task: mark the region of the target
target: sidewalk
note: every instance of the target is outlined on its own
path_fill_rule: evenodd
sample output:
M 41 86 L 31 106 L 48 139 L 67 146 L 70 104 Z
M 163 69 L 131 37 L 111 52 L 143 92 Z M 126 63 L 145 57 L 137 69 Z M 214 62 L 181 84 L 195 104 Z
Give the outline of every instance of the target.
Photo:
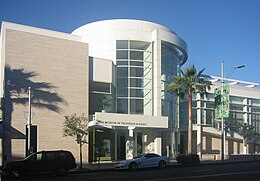
M 114 164 L 117 162 L 109 162 L 105 163 L 101 163 L 85 164 L 82 169 L 78 168 L 76 168 L 72 170 L 70 170 L 70 173 L 76 173 L 93 172 L 106 171 L 110 171 L 114 170 Z M 259 157 L 255 158 L 249 157 L 251 158 L 247 158 L 236 157 L 228 159 L 227 159 L 223 161 L 221 160 L 201 160 L 201 161 L 200 165 L 204 165 L 219 164 L 228 164 L 246 162 L 260 162 L 260 158 Z M 195 165 L 183 165 L 179 163 L 178 164 L 176 160 L 171 160 L 169 168 L 170 167 L 186 167 L 190 166 L 191 167 Z

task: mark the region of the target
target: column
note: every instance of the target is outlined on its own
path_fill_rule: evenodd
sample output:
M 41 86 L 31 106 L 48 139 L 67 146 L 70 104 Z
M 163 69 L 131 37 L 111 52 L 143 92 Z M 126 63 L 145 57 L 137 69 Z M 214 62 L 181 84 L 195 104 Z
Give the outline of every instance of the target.
M 247 123 L 249 123 L 247 118 L 248 116 L 248 111 L 247 113 L 248 108 L 248 104 L 246 103 L 248 103 L 248 99 L 246 98 L 244 98 L 243 101 L 243 113 L 244 111 L 243 118 L 243 124 L 248 125 L 250 125 Z M 249 149 L 248 148 L 249 144 L 248 146 L 247 139 L 247 135 L 244 135 L 243 142 L 243 154 L 247 154 Z M 245 133 L 247 134 L 247 130 Z M 246 127 L 245 129 L 247 129 Z
M 125 149 L 126 153 L 126 159 L 132 159 L 134 155 L 134 136 L 133 138 L 134 134 L 134 127 L 128 127 L 129 133 L 128 137 L 126 141 L 126 151 Z
M 198 124 L 197 131 L 197 153 L 201 159 L 202 157 L 202 152 L 201 154 L 202 144 L 202 115 L 201 117 L 202 113 L 201 115 L 202 110 L 201 105 L 202 105 L 201 102 L 201 98 L 200 94 L 198 94 L 196 95 L 197 109 L 197 126 Z
M 153 50 L 153 102 L 154 100 L 153 109 L 153 115 L 156 116 L 161 116 L 161 43 L 158 38 L 158 31 L 157 29 L 152 32 Z
M 162 138 L 159 137 L 155 138 L 154 143 L 154 147 L 155 153 L 156 153 L 160 155 L 161 155 L 161 139 Z

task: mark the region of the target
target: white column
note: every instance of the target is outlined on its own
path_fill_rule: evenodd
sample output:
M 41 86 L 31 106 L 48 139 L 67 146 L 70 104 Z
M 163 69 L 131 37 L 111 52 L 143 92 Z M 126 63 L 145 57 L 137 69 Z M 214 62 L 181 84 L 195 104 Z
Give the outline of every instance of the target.
M 202 145 L 202 120 L 201 122 L 202 118 L 201 114 L 202 110 L 201 108 L 202 106 L 201 102 L 201 98 L 200 94 L 198 94 L 196 95 L 197 105 L 197 126 L 198 124 L 197 133 L 197 153 L 200 157 L 201 159 L 202 155 L 201 151 Z
M 244 107 L 243 105 L 243 113 L 244 111 L 243 118 L 243 123 L 247 125 L 250 125 L 247 123 L 249 123 L 247 118 L 248 116 L 248 112 L 247 114 L 248 107 L 247 102 L 248 104 L 248 99 L 246 98 L 244 98 L 243 103 Z M 248 149 L 249 151 L 248 146 L 249 146 L 247 142 L 247 138 L 246 136 L 248 135 L 244 135 L 243 144 L 243 154 L 248 154 Z
M 247 105 L 251 105 L 249 106 L 248 107 L 248 113 L 251 113 L 252 111 L 251 107 L 252 105 L 252 100 L 250 99 L 248 99 Z M 252 125 L 252 114 L 248 114 L 248 121 L 249 125 Z
M 161 42 L 158 38 L 158 31 L 157 29 L 152 32 L 153 50 L 153 92 L 154 90 L 153 97 L 153 115 L 156 116 L 161 116 Z
M 161 154 L 161 138 L 157 137 L 156 139 L 155 137 L 154 143 L 154 147 L 155 153 L 159 154 L 160 156 Z
M 129 133 L 128 138 L 126 142 L 126 159 L 132 159 L 134 155 L 134 136 L 133 138 L 134 134 L 134 127 L 128 127 Z
M 171 158 L 175 158 L 177 156 L 177 152 L 176 147 L 177 149 L 176 142 L 176 135 L 174 134 L 176 134 L 173 130 L 170 135 L 171 135 L 171 143 L 170 147 L 171 145 L 170 150 L 170 156 Z

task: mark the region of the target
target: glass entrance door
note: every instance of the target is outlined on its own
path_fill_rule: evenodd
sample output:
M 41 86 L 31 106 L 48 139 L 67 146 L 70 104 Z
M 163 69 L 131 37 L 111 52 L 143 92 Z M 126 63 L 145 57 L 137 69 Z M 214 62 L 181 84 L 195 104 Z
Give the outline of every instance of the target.
M 117 160 L 122 160 L 126 159 L 126 150 L 125 152 L 126 148 L 126 132 L 122 132 L 118 131 L 117 134 Z
M 144 153 L 143 144 L 142 133 L 137 133 L 136 142 L 136 153 L 137 155 L 136 156 L 141 154 Z

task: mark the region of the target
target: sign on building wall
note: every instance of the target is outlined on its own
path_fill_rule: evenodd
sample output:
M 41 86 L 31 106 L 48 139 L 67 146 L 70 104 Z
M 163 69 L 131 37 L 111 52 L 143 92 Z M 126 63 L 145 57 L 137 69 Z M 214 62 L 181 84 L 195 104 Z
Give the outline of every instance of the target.
M 230 87 L 228 85 L 224 85 L 226 86 L 223 86 L 223 104 L 222 103 L 221 96 L 221 87 L 216 88 L 215 91 L 215 118 L 218 119 L 222 118 L 223 115 L 223 118 L 227 118 L 229 117 L 230 105 Z M 223 106 L 223 109 L 222 107 Z
M 129 114 L 108 113 L 102 112 L 96 112 L 94 116 L 93 117 L 93 121 L 90 121 L 88 125 L 89 127 L 97 125 L 105 127 L 117 126 L 124 127 L 136 127 L 155 128 L 168 128 L 168 117 L 158 116 L 137 115 Z

